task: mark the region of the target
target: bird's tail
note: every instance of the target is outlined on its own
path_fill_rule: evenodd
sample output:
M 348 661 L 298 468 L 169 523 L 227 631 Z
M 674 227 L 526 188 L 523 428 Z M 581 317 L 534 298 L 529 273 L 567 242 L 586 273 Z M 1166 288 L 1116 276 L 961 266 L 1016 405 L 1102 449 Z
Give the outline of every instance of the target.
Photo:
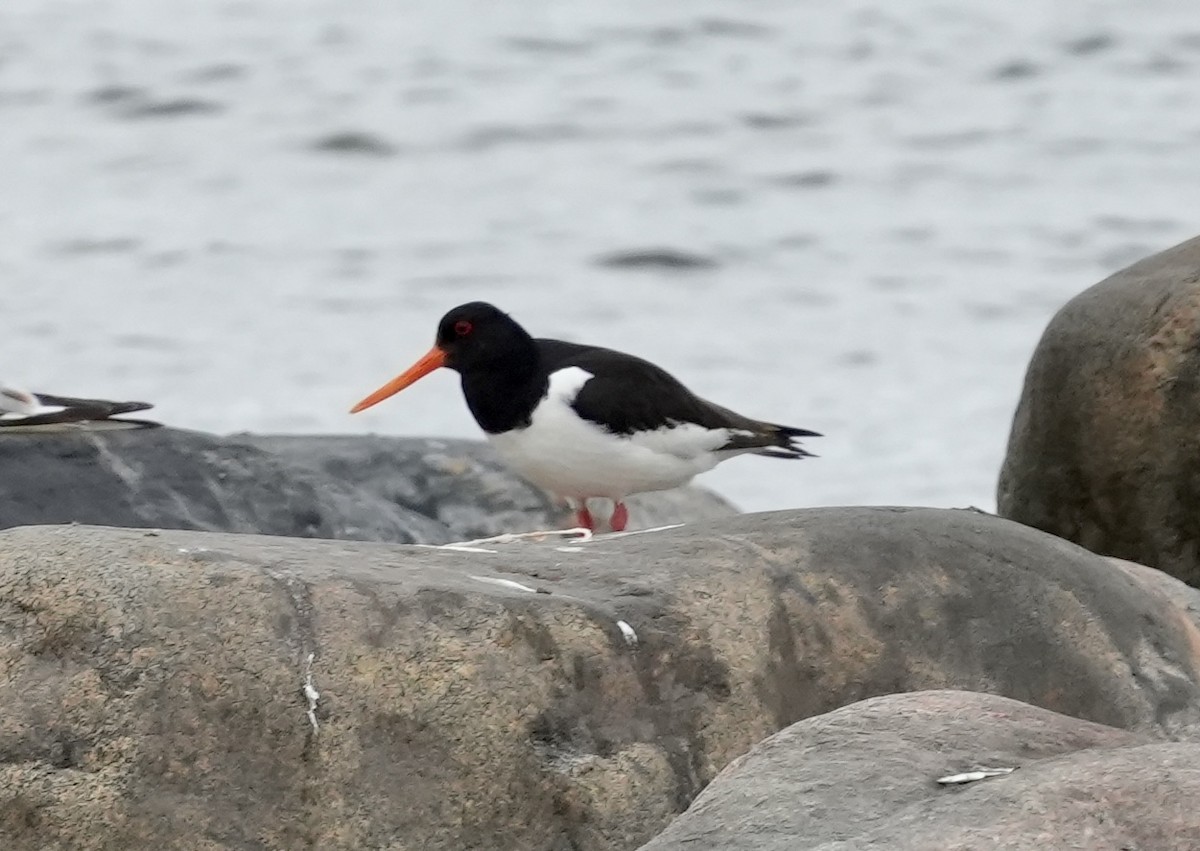
M 137 401 L 117 402 L 105 400 L 55 396 L 38 393 L 37 396 L 41 404 L 48 406 L 60 406 L 70 412 L 78 418 L 95 419 L 100 419 L 118 415 L 151 409 L 153 404 Z
M 38 393 L 33 395 L 39 405 L 32 413 L 0 419 L 0 427 L 7 431 L 36 426 L 54 426 L 74 423 L 105 422 L 142 426 L 150 425 L 149 421 L 111 419 L 119 415 L 146 410 L 153 407 L 150 403 L 132 401 L 124 402 L 56 396 Z
M 806 429 L 771 424 L 767 428 L 767 433 L 772 440 L 771 444 L 753 450 L 753 454 L 769 457 L 791 459 L 800 459 L 808 457 L 818 457 L 813 453 L 809 452 L 800 445 L 799 439 L 807 437 L 822 437 L 820 433 Z

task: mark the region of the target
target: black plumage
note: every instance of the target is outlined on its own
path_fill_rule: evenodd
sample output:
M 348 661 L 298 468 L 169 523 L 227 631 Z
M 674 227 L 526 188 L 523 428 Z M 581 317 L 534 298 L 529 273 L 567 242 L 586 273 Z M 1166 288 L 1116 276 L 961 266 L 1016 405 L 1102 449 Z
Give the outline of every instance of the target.
M 534 340 L 540 352 L 543 370 L 548 373 L 574 365 L 593 375 L 583 386 L 570 406 L 582 417 L 602 426 L 611 433 L 621 435 L 691 424 L 706 428 L 736 430 L 719 450 L 762 450 L 755 453 L 774 457 L 799 458 L 813 456 L 795 442 L 797 438 L 821 436 L 813 431 L 757 421 L 700 398 L 664 369 L 641 358 L 601 347 L 588 346 L 547 339 Z

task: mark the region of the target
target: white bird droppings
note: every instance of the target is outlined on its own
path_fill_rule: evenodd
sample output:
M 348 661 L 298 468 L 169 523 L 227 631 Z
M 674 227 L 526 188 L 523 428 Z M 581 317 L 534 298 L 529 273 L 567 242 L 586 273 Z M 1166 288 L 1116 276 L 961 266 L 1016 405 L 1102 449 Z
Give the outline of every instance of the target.
M 659 532 L 682 527 L 687 524 L 682 523 L 678 523 L 663 526 L 624 532 L 611 533 L 603 536 L 604 540 L 610 540 L 615 538 L 636 535 Z
M 537 531 L 518 533 L 504 533 L 489 537 L 440 545 L 426 544 L 415 544 L 414 546 L 460 552 L 471 552 L 495 554 L 498 550 L 488 549 L 481 546 L 487 544 L 504 544 L 524 540 L 541 540 L 552 537 L 557 538 L 566 538 L 581 542 L 593 539 L 592 531 L 581 527 L 570 529 Z
M 538 593 L 536 589 L 513 580 L 502 578 L 471 575 L 470 578 L 480 582 L 530 593 Z
M 582 541 L 589 540 L 593 535 L 591 530 L 581 527 L 567 529 L 535 531 L 516 533 L 504 533 L 494 536 L 449 544 L 442 546 L 449 547 L 464 547 L 488 544 L 501 544 L 510 543 L 522 540 L 541 540 L 551 537 L 576 539 Z
M 320 695 L 313 683 L 312 667 L 315 656 L 314 652 L 307 655 L 307 662 L 303 686 L 303 692 L 308 704 L 306 715 L 315 734 L 319 732 L 319 725 L 316 715 L 316 711 Z
M 959 785 L 999 776 L 1003 776 L 1013 772 L 1015 768 L 981 768 L 976 770 L 937 778 L 936 782 L 942 785 Z
M 412 546 L 458 552 L 484 553 L 495 554 L 499 551 L 484 548 L 467 546 L 456 544 L 435 545 L 431 544 L 413 544 Z

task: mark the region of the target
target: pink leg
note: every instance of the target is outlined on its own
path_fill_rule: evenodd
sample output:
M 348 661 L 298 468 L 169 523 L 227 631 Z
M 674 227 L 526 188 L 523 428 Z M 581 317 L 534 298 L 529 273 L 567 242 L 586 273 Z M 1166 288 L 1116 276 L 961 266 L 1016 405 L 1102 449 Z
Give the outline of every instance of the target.
M 576 511 L 576 521 L 577 525 L 595 531 L 595 522 L 585 503 Z
M 620 532 L 625 529 L 628 521 L 628 512 L 624 503 L 617 501 L 614 505 L 614 509 L 610 523 L 613 532 Z

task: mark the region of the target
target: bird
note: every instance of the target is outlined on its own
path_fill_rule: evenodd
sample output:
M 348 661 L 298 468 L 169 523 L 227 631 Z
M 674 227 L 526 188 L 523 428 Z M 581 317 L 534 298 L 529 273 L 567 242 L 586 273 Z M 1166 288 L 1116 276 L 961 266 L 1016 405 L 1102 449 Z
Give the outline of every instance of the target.
M 0 429 L 17 430 L 51 430 L 55 427 L 124 428 L 142 428 L 158 426 L 153 421 L 117 419 L 119 415 L 151 409 L 153 405 L 143 402 L 117 402 L 105 400 L 67 397 L 31 392 L 22 388 L 0 382 Z
M 493 305 L 479 300 L 453 308 L 440 319 L 433 347 L 404 372 L 354 405 L 350 413 L 358 413 L 387 399 L 443 366 L 458 373 L 467 407 L 502 461 L 524 479 L 568 501 L 581 527 L 597 530 L 587 500 L 601 497 L 614 503 L 608 526 L 614 532 L 624 531 L 629 518 L 624 499 L 633 494 L 675 488 L 733 456 L 752 454 L 788 459 L 815 457 L 800 445 L 799 439 L 822 436 L 816 431 L 755 420 L 698 397 L 663 368 L 639 357 L 603 347 L 532 337 L 516 320 Z

